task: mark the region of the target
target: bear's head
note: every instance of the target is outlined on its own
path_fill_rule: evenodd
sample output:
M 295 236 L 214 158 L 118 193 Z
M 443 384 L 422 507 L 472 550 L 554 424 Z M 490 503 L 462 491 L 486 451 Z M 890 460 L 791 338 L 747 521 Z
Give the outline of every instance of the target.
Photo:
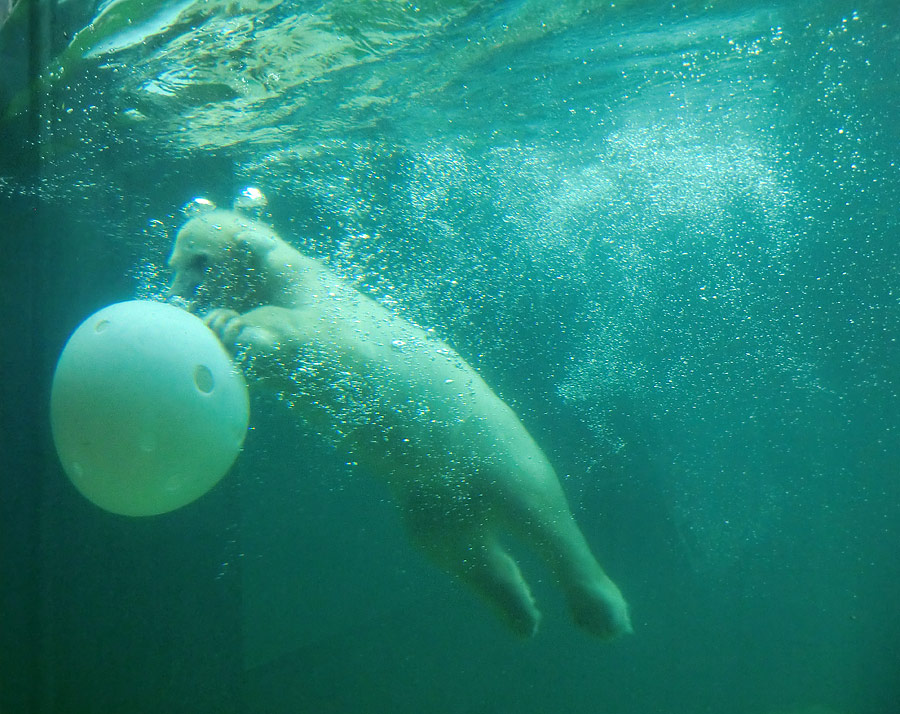
M 273 231 L 264 225 L 237 212 L 225 210 L 212 210 L 190 219 L 178 232 L 168 264 L 174 272 L 168 295 L 169 299 L 177 297 L 187 302 L 191 310 L 200 312 L 215 307 L 227 307 L 243 313 L 253 308 L 267 303 L 265 257 L 278 245 L 279 239 Z

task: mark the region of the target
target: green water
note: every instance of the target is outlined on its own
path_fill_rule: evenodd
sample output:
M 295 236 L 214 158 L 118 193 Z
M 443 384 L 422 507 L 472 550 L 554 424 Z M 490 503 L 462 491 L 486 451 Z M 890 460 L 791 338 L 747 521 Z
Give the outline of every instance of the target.
M 150 712 L 750 714 L 894 714 L 900 711 L 900 482 L 898 478 L 898 252 L 900 189 L 900 8 L 892 0 L 812 3 L 768 2 L 261 2 L 125 7 L 146 20 L 127 31 L 98 22 L 80 35 L 96 10 L 72 2 L 3 29 L 0 100 L 20 110 L 1 124 L 0 195 L 4 315 L 0 537 L 0 712 Z M 164 262 L 188 200 L 204 195 L 224 207 L 251 184 L 270 199 L 263 216 L 280 234 L 398 313 L 446 338 L 514 408 L 555 465 L 584 533 L 631 604 L 635 635 L 609 645 L 576 631 L 547 572 L 524 556 L 523 565 L 545 615 L 539 635 L 524 644 L 509 635 L 482 604 L 430 565 L 408 544 L 387 493 L 296 420 L 283 400 L 257 394 L 245 451 L 228 477 L 204 499 L 168 516 L 131 520 L 104 513 L 76 494 L 56 462 L 47 421 L 48 382 L 65 339 L 84 317 L 112 301 L 160 295 L 169 278 Z

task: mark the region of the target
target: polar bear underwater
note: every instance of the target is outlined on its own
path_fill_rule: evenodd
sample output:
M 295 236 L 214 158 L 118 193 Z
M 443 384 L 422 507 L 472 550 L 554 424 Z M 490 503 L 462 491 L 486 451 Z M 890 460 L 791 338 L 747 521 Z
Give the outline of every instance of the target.
M 574 621 L 587 632 L 606 640 L 631 631 L 628 607 L 619 589 L 598 564 L 571 513 L 554 469 L 516 415 L 451 347 L 354 289 L 316 260 L 298 252 L 266 225 L 237 211 L 212 209 L 190 218 L 178 232 L 168 264 L 174 273 L 168 296 L 186 301 L 194 311 L 204 308 L 204 320 L 231 353 L 239 353 L 253 380 L 290 395 L 293 411 L 322 433 L 333 435 L 345 455 L 385 481 L 401 511 L 409 535 L 436 565 L 460 579 L 492 605 L 515 633 L 528 638 L 536 632 L 541 616 L 526 581 L 499 536 L 508 533 L 536 551 L 553 573 L 564 592 Z

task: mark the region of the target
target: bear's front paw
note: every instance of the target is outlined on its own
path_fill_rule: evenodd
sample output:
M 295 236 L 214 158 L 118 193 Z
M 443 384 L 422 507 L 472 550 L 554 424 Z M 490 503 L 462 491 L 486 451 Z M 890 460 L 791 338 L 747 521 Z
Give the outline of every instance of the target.
M 233 350 L 238 336 L 243 327 L 239 313 L 231 309 L 219 308 L 211 311 L 204 316 L 203 320 L 206 325 L 215 333 L 226 348 Z
M 242 316 L 234 310 L 221 308 L 213 310 L 206 315 L 204 319 L 205 324 L 217 335 L 224 346 L 233 353 L 241 349 L 254 356 L 273 352 L 278 346 L 278 337 L 274 331 L 265 326 L 260 324 L 258 311 L 252 311 Z

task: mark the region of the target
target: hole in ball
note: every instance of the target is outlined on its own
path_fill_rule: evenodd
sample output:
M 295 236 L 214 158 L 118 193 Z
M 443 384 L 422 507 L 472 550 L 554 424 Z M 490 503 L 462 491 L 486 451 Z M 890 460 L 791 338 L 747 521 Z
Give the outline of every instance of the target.
M 96 323 L 95 328 L 95 332 L 99 333 L 105 330 L 109 325 L 110 321 L 106 319 L 102 319 Z
M 194 380 L 197 387 L 202 393 L 210 393 L 214 387 L 214 378 L 210 369 L 204 365 L 201 364 L 196 367 L 194 373 Z

